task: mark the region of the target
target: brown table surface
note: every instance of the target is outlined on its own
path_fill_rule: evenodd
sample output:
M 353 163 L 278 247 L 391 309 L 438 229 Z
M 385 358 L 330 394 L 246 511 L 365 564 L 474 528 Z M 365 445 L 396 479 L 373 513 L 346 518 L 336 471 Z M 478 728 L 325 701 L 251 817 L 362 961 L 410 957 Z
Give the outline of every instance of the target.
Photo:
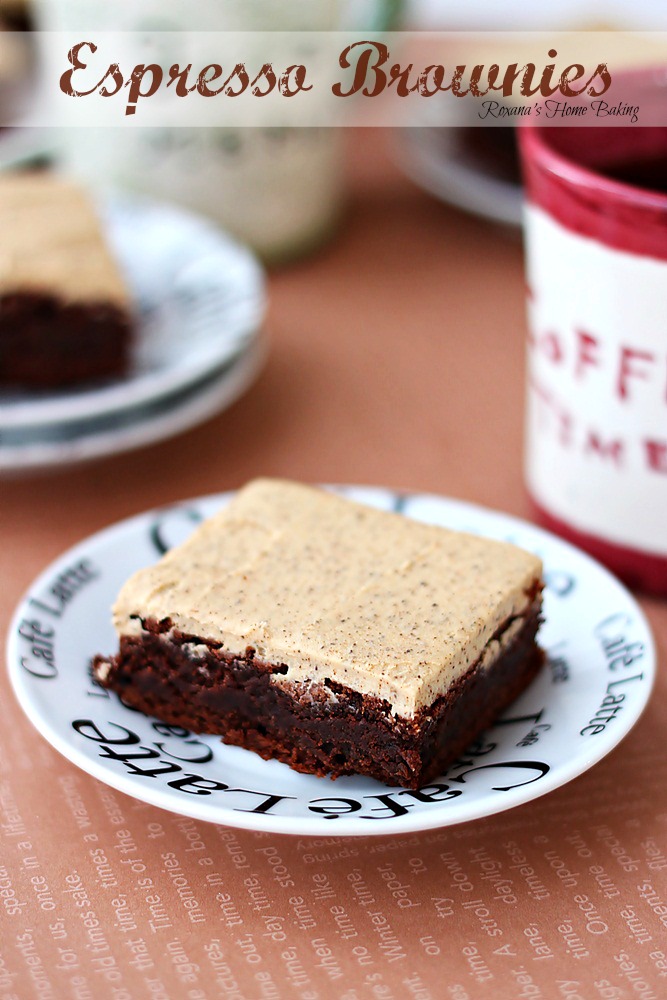
M 566 786 L 512 812 L 436 832 L 385 838 L 306 840 L 220 828 L 186 820 L 121 795 L 79 771 L 33 733 L 2 676 L 0 762 L 0 998 L 160 998 L 435 998 L 657 998 L 667 996 L 666 683 L 667 602 L 641 597 L 659 645 L 660 675 L 651 703 L 635 729 L 604 761 Z M 349 133 L 351 201 L 338 237 L 315 257 L 271 276 L 269 363 L 253 389 L 231 409 L 189 433 L 152 448 L 48 475 L 2 481 L 1 487 L 0 616 L 4 634 L 14 606 L 35 576 L 63 550 L 107 524 L 156 505 L 238 486 L 259 473 L 312 481 L 376 484 L 440 493 L 530 517 L 521 471 L 524 320 L 522 250 L 518 236 L 442 206 L 402 179 L 386 151 L 394 135 Z M 507 906 L 484 873 L 508 877 L 516 894 Z M 352 870 L 361 870 L 371 896 L 366 900 L 350 891 Z M 133 850 L 120 851 L 119 828 L 132 837 Z M 67 892 L 79 876 L 86 887 L 84 898 Z M 290 873 L 280 882 L 274 874 L 278 861 Z M 168 874 L 177 863 L 183 882 Z

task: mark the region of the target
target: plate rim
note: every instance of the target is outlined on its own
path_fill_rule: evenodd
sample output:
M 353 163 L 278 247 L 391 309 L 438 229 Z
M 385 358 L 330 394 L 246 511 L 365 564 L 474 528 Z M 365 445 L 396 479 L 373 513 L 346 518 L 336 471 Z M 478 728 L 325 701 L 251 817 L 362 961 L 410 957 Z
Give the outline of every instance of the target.
M 22 710 L 39 735 L 72 764 L 112 788 L 137 800 L 181 816 L 235 828 L 280 835 L 365 837 L 394 836 L 444 828 L 493 816 L 542 797 L 582 775 L 614 750 L 632 731 L 648 705 L 656 681 L 657 649 L 650 623 L 636 598 L 621 581 L 595 559 L 568 541 L 526 519 L 477 503 L 426 491 L 394 489 L 390 487 L 358 484 L 324 484 L 324 488 L 345 494 L 356 491 L 381 497 L 390 494 L 402 497 L 428 499 L 474 515 L 499 517 L 510 526 L 528 528 L 583 561 L 589 569 L 599 574 L 630 603 L 647 640 L 646 677 L 642 688 L 643 697 L 626 717 L 623 730 L 611 729 L 605 743 L 591 745 L 593 752 L 576 756 L 549 773 L 538 785 L 524 784 L 506 792 L 504 798 L 484 796 L 466 803 L 465 815 L 450 820 L 438 809 L 397 816 L 388 828 L 383 817 L 363 825 L 360 818 L 339 816 L 333 825 L 324 817 L 263 815 L 218 805 L 212 809 L 207 796 L 201 804 L 198 797 L 179 799 L 159 787 L 138 786 L 129 775 L 111 770 L 95 758 L 89 758 L 73 743 L 68 741 L 29 698 L 29 687 L 18 667 L 17 630 L 27 600 L 64 567 L 93 544 L 121 535 L 130 527 L 158 514 L 198 504 L 229 502 L 236 490 L 199 495 L 144 510 L 117 521 L 91 534 L 60 554 L 32 582 L 22 596 L 11 617 L 6 645 L 7 671 L 12 689 Z M 378 788 L 393 792 L 397 789 L 379 784 Z M 275 763 L 258 759 L 256 766 Z M 340 792 L 343 798 L 347 786 L 343 785 Z
M 457 136 L 450 133 L 457 132 L 456 126 L 442 127 L 428 123 L 419 128 L 409 128 L 397 147 L 396 158 L 400 169 L 417 185 L 443 203 L 477 217 L 503 225 L 515 230 L 522 227 L 524 198 L 521 186 L 502 179 L 486 175 L 477 168 L 473 158 L 469 164 L 463 164 L 457 154 L 460 147 Z M 439 132 L 443 141 L 443 147 L 440 151 L 434 150 L 434 137 L 430 136 L 427 142 L 421 141 L 413 135 L 414 131 L 421 132 Z M 470 188 L 471 177 L 476 184 Z
M 243 395 L 259 375 L 268 355 L 268 337 L 261 331 L 239 356 L 221 370 L 185 389 L 185 398 L 175 405 L 169 403 L 171 395 L 165 396 L 164 403 L 169 404 L 165 409 L 122 426 L 109 429 L 82 433 L 66 441 L 40 441 L 17 445 L 3 445 L 0 432 L 0 476 L 50 470 L 59 465 L 71 466 L 140 449 L 176 436 L 196 426 L 228 408 Z

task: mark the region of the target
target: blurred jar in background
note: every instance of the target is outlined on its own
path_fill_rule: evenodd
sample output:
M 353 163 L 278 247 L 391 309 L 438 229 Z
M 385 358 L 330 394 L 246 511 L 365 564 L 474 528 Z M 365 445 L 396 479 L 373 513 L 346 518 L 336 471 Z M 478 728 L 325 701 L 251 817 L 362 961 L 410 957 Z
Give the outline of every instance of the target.
M 213 218 L 271 263 L 283 262 L 313 250 L 334 231 L 341 214 L 344 196 L 340 129 L 328 127 L 251 127 L 80 128 L 62 129 L 58 160 L 64 168 L 96 188 L 120 187 L 176 202 Z M 38 28 L 55 30 L 72 28 L 149 33 L 175 31 L 328 31 L 361 22 L 368 29 L 382 27 L 396 6 L 396 0 L 363 0 L 355 5 L 348 0 L 291 0 L 287 3 L 264 0 L 198 0 L 194 8 L 180 0 L 144 0 L 140 5 L 126 0 L 111 4 L 82 0 L 37 0 Z M 179 53 L 165 53 L 161 62 L 178 61 Z M 210 51 L 202 54 L 202 65 L 209 61 Z
M 340 130 L 333 128 L 256 127 L 230 128 L 147 127 L 64 130 L 59 152 L 61 165 L 95 187 L 119 187 L 172 201 L 207 215 L 252 248 L 268 263 L 283 263 L 316 248 L 334 232 L 342 210 L 344 195 Z

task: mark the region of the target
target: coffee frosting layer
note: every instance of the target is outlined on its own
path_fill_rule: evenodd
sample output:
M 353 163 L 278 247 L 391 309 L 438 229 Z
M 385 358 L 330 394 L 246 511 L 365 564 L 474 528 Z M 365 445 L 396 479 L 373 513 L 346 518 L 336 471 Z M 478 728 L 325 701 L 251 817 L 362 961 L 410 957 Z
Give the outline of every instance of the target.
M 129 307 L 130 297 L 118 266 L 107 246 L 94 206 L 84 191 L 75 184 L 49 174 L 19 173 L 0 176 L 0 223 L 2 234 L 0 249 L 0 294 L 51 294 L 64 303 L 108 303 L 124 308 Z
M 199 527 L 185 543 L 169 552 L 159 563 L 135 574 L 122 589 L 114 608 L 114 624 L 119 635 L 140 635 L 145 619 L 171 620 L 172 626 L 189 635 L 222 644 L 228 652 L 242 654 L 250 645 L 264 661 L 287 665 L 287 672 L 275 676 L 274 683 L 337 681 L 362 693 L 386 699 L 396 714 L 408 717 L 428 706 L 479 658 L 489 667 L 502 645 L 493 636 L 508 623 L 523 616 L 534 601 L 535 586 L 541 577 L 541 560 L 515 546 L 416 522 L 401 515 L 379 511 L 308 486 L 276 480 L 256 480 L 241 490 L 227 507 Z

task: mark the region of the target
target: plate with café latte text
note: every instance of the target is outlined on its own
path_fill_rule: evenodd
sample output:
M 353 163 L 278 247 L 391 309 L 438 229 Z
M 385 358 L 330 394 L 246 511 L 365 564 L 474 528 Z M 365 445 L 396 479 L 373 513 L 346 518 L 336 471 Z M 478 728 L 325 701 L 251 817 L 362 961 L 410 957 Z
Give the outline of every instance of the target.
M 46 570 L 32 586 L 15 613 L 8 641 L 9 672 L 18 700 L 37 730 L 62 754 L 92 776 L 139 800 L 193 818 L 234 827 L 305 836 L 396 834 L 441 827 L 483 817 L 529 802 L 582 774 L 615 747 L 637 721 L 649 697 L 655 673 L 655 652 L 650 630 L 635 600 L 610 573 L 571 545 L 524 521 L 470 504 L 434 496 L 363 487 L 334 487 L 335 491 L 358 501 L 431 523 L 513 542 L 541 556 L 545 569 L 544 619 L 538 638 L 547 653 L 547 665 L 527 689 L 449 770 L 418 791 L 387 787 L 367 777 L 322 778 L 298 773 L 278 761 L 266 761 L 241 748 L 223 745 L 217 737 L 191 733 L 131 710 L 91 680 L 90 662 L 97 653 L 111 654 L 117 645 L 109 610 L 122 584 L 135 571 L 156 561 L 165 551 L 184 540 L 196 525 L 229 501 L 230 494 L 196 499 L 125 520 L 83 541 Z

